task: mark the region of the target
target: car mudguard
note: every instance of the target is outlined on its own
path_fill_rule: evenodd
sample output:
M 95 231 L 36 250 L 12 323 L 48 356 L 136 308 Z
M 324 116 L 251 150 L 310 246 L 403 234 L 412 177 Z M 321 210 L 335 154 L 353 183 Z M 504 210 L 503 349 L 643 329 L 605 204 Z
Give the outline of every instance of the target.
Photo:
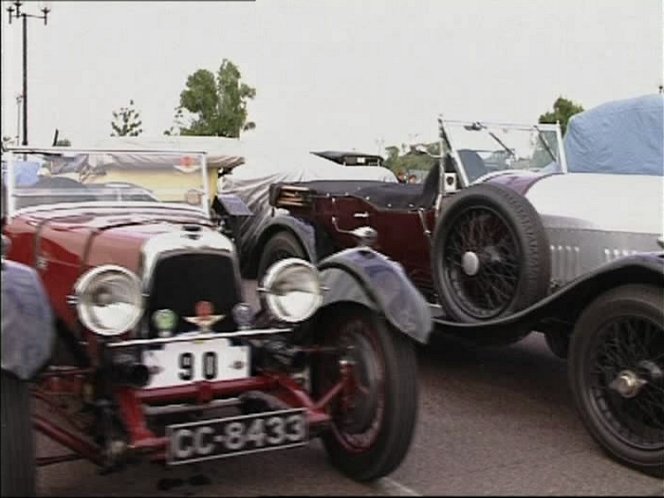
M 664 252 L 661 253 L 643 253 L 622 257 L 604 265 L 578 278 L 527 308 L 506 317 L 484 322 L 470 323 L 461 323 L 433 317 L 439 331 L 461 335 L 465 333 L 478 334 L 503 331 L 507 328 L 522 327 L 534 327 L 546 320 L 556 320 L 573 324 L 578 316 L 589 303 L 602 293 L 618 286 L 630 284 L 647 284 L 664 288 Z
M 426 301 L 404 272 L 402 266 L 374 250 L 367 247 L 356 247 L 339 252 L 323 260 L 318 266 L 324 288 L 323 307 L 338 302 L 357 302 L 384 314 L 391 325 L 421 343 L 427 343 L 433 326 L 431 313 Z
M 37 274 L 32 268 L 12 261 L 3 260 L 1 284 L 2 291 L 1 310 L 1 369 L 11 372 L 21 379 L 27 380 L 33 377 L 46 363 L 50 359 L 55 339 L 55 331 L 53 317 L 46 294 Z
M 316 248 L 316 234 L 314 226 L 299 218 L 284 214 L 278 214 L 271 218 L 263 229 L 256 247 L 262 247 L 274 232 L 281 230 L 285 230 L 292 233 L 298 239 L 306 253 L 309 261 L 315 264 L 318 260 Z

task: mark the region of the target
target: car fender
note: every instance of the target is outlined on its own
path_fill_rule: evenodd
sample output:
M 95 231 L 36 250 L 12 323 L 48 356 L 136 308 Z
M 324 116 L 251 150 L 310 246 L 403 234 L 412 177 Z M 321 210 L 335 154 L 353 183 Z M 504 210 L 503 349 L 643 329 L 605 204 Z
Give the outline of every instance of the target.
M 509 328 L 529 326 L 535 327 L 548 319 L 570 324 L 570 328 L 584 309 L 601 294 L 615 287 L 631 284 L 643 284 L 664 287 L 664 253 L 641 253 L 620 258 L 605 264 L 593 271 L 585 274 L 527 308 L 506 317 L 480 323 L 460 323 L 434 318 L 438 330 L 462 335 L 466 333 L 477 334 L 497 332 Z
M 393 327 L 421 343 L 427 343 L 433 326 L 431 313 L 426 301 L 404 272 L 402 266 L 374 250 L 367 247 L 356 247 L 339 252 L 321 261 L 318 267 L 324 288 L 323 307 L 340 302 L 356 302 L 382 313 Z
M 308 258 L 308 260 L 315 264 L 318 260 L 316 248 L 316 232 L 314 226 L 307 222 L 299 218 L 284 214 L 278 214 L 271 218 L 263 229 L 259 237 L 258 243 L 256 245 L 257 253 L 259 253 L 272 235 L 280 231 L 287 231 L 295 236 L 302 246 Z
M 1 340 L 1 364 L 2 370 L 11 372 L 21 379 L 27 380 L 33 377 L 50 359 L 55 339 L 55 330 L 52 312 L 42 284 L 35 270 L 25 265 L 4 259 L 2 263 Z

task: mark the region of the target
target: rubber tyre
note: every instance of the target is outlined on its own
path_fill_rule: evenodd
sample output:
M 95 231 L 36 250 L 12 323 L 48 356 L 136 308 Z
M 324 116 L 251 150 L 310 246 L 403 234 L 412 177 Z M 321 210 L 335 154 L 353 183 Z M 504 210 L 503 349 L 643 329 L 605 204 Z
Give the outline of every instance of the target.
M 600 334 L 606 324 L 625 315 L 639 317 L 660 325 L 664 324 L 664 311 L 661 306 L 664 301 L 664 289 L 646 285 L 625 285 L 606 292 L 596 299 L 585 309 L 576 323 L 572 337 L 568 366 L 571 388 L 576 406 L 583 422 L 591 435 L 610 456 L 630 466 L 649 474 L 660 476 L 664 476 L 664 440 L 656 450 L 646 451 L 629 444 L 617 437 L 612 431 L 603 415 L 591 398 L 590 389 L 585 375 L 596 341 L 600 338 Z M 664 328 L 660 328 L 660 332 L 664 335 Z
M 383 416 L 374 439 L 370 447 L 361 451 L 351 451 L 344 446 L 333 428 L 325 432 L 321 436 L 329 458 L 333 466 L 352 479 L 362 482 L 370 481 L 383 477 L 397 468 L 405 457 L 412 441 L 417 417 L 418 401 L 417 369 L 415 349 L 412 341 L 400 331 L 394 330 L 375 314 L 360 306 L 350 305 L 343 305 L 332 315 L 328 315 L 324 332 L 328 334 L 340 329 L 357 319 L 366 325 L 376 350 L 380 352 L 384 375 L 384 401 Z M 314 372 L 314 392 L 317 388 L 317 377 Z M 333 418 L 333 425 L 337 424 Z
M 495 184 L 479 184 L 465 189 L 449 198 L 442 208 L 442 213 L 437 222 L 432 249 L 432 273 L 440 304 L 451 318 L 466 323 L 474 323 L 509 315 L 525 308 L 541 299 L 547 294 L 550 282 L 551 262 L 550 251 L 547 237 L 539 215 L 527 199 L 510 188 Z M 456 219 L 473 209 L 489 210 L 498 215 L 511 232 L 518 251 L 519 274 L 515 289 L 509 301 L 501 311 L 489 317 L 483 318 L 475 314 L 461 303 L 457 293 L 449 284 L 444 263 L 446 256 L 445 249 L 448 239 L 454 232 Z M 525 331 L 520 331 L 514 335 L 516 341 L 523 336 Z
M 35 486 L 36 472 L 34 438 L 31 418 L 30 405 L 29 384 L 10 373 L 3 370 L 1 374 L 0 397 L 1 427 L 2 431 L 1 444 L 1 496 L 35 496 Z
M 269 267 L 278 261 L 289 257 L 300 258 L 308 261 L 309 259 L 305 251 L 300 243 L 295 236 L 288 232 L 284 231 L 280 231 L 271 237 L 265 245 L 258 264 L 257 279 L 260 281 Z

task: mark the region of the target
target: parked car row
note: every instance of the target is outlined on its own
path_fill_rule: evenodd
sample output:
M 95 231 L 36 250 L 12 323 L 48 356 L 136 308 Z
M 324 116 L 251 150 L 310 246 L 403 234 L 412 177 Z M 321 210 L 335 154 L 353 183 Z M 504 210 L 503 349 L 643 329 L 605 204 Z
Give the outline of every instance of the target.
M 594 133 L 593 120 L 614 124 L 630 137 L 662 135 L 662 99 L 645 99 L 619 107 L 625 114 L 610 118 L 602 107 L 573 119 L 567 136 L 577 138 L 566 151 L 557 126 L 440 121 L 441 158 L 422 185 L 398 184 L 390 171 L 380 166 L 346 165 L 311 155 L 317 170 L 295 164 L 254 169 L 235 149 L 229 153 L 177 139 L 158 150 L 133 147 L 87 149 L 18 147 L 8 151 L 3 181 L 2 424 L 13 436 L 3 437 L 2 494 L 33 494 L 36 467 L 84 457 L 108 473 L 139 457 L 176 465 L 305 445 L 312 438 L 321 437 L 333 465 L 355 480 L 370 481 L 391 473 L 406 456 L 417 420 L 418 395 L 414 343 L 426 344 L 433 328 L 479 345 L 512 343 L 532 331 L 544 332 L 553 351 L 569 358 L 571 384 L 579 411 L 591 434 L 615 458 L 649 472 L 661 472 L 664 459 L 664 311 L 664 257 L 655 242 L 661 235 L 662 174 L 607 175 L 610 154 L 602 149 L 603 173 L 577 173 L 569 159 L 576 157 L 573 143 L 586 147 L 601 140 L 578 138 L 576 126 Z M 29 420 L 34 428 L 72 452 L 35 459 Z M 252 310 L 241 284 L 241 269 L 258 274 L 260 310 Z M 659 105 L 660 117 L 638 134 L 626 133 L 632 113 L 649 111 Z M 628 145 L 639 149 L 639 165 L 645 156 L 636 137 Z M 641 128 L 646 117 L 632 119 Z
M 274 208 L 262 223 L 266 228 L 255 236 L 261 248 L 259 271 L 283 257 L 299 257 L 314 262 L 353 245 L 352 233 L 360 228 L 376 230 L 375 248 L 399 263 L 433 308 L 437 329 L 477 345 L 507 345 L 534 331 L 543 332 L 553 353 L 569 360 L 569 376 L 577 407 L 589 430 L 606 450 L 618 459 L 645 468 L 661 468 L 664 461 L 664 342 L 662 301 L 664 284 L 662 248 L 664 228 L 664 97 L 660 94 L 607 103 L 571 118 L 564 143 L 558 125 L 526 125 L 438 120 L 442 155 L 421 186 L 348 179 L 271 183 L 269 201 Z

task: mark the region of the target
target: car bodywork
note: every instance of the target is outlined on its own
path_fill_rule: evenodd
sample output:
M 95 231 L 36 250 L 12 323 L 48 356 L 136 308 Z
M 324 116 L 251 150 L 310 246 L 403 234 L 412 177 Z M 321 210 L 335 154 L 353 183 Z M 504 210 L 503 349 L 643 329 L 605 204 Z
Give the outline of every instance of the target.
M 289 444 L 281 443 L 266 447 L 241 448 L 240 453 L 301 445 L 335 425 L 332 410 L 341 393 L 348 398 L 355 373 L 350 361 L 343 360 L 344 375 L 325 392 L 311 392 L 307 378 L 316 351 L 317 319 L 338 302 L 324 294 L 311 315 L 298 320 L 286 320 L 268 302 L 281 299 L 267 283 L 261 290 L 262 309 L 255 314 L 245 302 L 235 247 L 211 216 L 209 204 L 214 195 L 205 151 L 121 149 L 97 149 L 75 150 L 18 148 L 9 152 L 6 178 L 8 210 L 3 232 L 11 242 L 7 258 L 32 267 L 42 280 L 63 351 L 35 381 L 33 396 L 56 414 L 52 419 L 36 412 L 34 427 L 74 453 L 37 459 L 43 465 L 84 457 L 110 471 L 132 454 L 175 465 L 230 455 L 213 453 L 211 443 L 196 445 L 191 431 L 209 433 L 243 418 L 218 419 L 217 411 L 260 404 L 259 416 L 254 408 L 244 415 L 267 420 L 270 416 L 302 425 Z M 380 262 L 378 266 L 388 273 L 396 265 L 367 248 L 357 248 L 334 260 L 334 269 L 300 267 L 298 262 L 272 272 L 273 280 L 295 268 L 315 284 L 320 278 L 333 292 L 339 280 L 346 283 L 351 294 L 343 301 L 369 308 L 390 322 L 390 334 L 403 334 L 425 343 L 432 324 L 426 318 L 397 331 L 401 321 L 393 319 L 395 302 L 375 297 L 367 287 L 370 269 L 351 263 L 357 253 Z M 46 175 L 18 187 L 14 180 L 26 154 L 42 159 Z M 404 286 L 400 299 L 420 311 L 425 303 L 404 276 L 392 270 L 394 290 Z M 150 197 L 129 201 L 105 194 L 126 188 L 124 181 L 150 192 Z M 82 411 L 72 418 L 58 404 L 63 395 Z M 17 338 L 19 350 L 29 348 L 37 328 Z M 233 167 L 238 157 L 218 157 L 214 168 Z M 354 475 L 364 480 L 392 470 L 385 467 Z M 5 366 L 5 315 L 3 311 L 3 370 Z M 116 324 L 125 315 L 136 317 L 122 326 Z M 300 280 L 293 280 L 286 288 L 297 290 Z M 44 352 L 50 340 L 44 330 Z M 191 414 L 198 414 L 199 422 L 191 423 Z
M 245 164 L 220 177 L 218 189 L 219 193 L 236 195 L 242 199 L 252 212 L 252 216 L 238 218 L 235 231 L 235 242 L 237 246 L 243 274 L 248 277 L 256 277 L 259 259 L 266 242 L 273 234 L 284 230 L 301 236 L 304 250 L 310 251 L 311 261 L 317 261 L 316 254 L 320 254 L 321 237 L 311 232 L 308 226 L 288 216 L 288 210 L 284 208 L 275 209 L 269 202 L 269 185 L 283 182 L 342 179 L 356 181 L 371 181 L 393 183 L 397 182 L 396 176 L 389 170 L 381 167 L 362 165 L 347 167 L 333 159 L 326 159 L 318 154 L 287 151 L 268 155 L 248 150 L 245 159 Z M 336 154 L 335 159 L 344 155 Z

